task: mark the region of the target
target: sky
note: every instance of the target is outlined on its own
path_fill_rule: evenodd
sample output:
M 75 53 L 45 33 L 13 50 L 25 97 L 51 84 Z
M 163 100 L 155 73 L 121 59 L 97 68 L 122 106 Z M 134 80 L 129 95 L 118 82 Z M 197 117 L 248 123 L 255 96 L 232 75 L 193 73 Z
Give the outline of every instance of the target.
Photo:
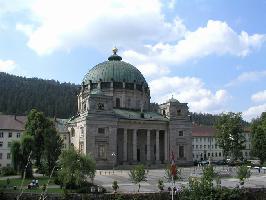
M 223 112 L 241 112 L 244 119 L 249 121 L 259 116 L 266 108 L 266 0 L 236 0 L 232 1 L 216 0 L 83 0 L 0 0 L 0 71 L 27 77 L 36 77 L 80 84 L 85 74 L 95 65 L 106 60 L 112 53 L 112 48 L 116 46 L 119 50 L 118 54 L 122 56 L 123 60 L 132 64 L 140 70 L 148 82 L 151 92 L 151 102 L 162 103 L 172 97 L 188 104 L 190 111 L 215 114 Z

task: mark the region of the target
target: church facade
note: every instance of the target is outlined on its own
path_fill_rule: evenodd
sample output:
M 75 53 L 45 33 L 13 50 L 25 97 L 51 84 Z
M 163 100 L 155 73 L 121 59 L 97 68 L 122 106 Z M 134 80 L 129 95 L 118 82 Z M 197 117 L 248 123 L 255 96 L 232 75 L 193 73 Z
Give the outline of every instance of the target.
M 145 79 L 139 70 L 132 65 L 123 61 L 121 57 L 117 54 L 117 49 L 113 49 L 113 54 L 106 61 L 95 66 L 85 75 L 80 92 L 77 97 L 78 99 L 78 114 L 72 117 L 68 122 L 68 129 L 70 133 L 70 139 L 71 143 L 76 149 L 85 154 L 90 154 L 96 161 L 97 168 L 107 168 L 116 165 L 128 165 L 140 163 L 151 165 L 169 163 L 173 151 L 177 164 L 184 165 L 188 165 L 192 164 L 192 123 L 189 116 L 187 103 L 181 103 L 173 98 L 166 102 L 160 105 L 157 112 L 150 111 L 150 89 Z

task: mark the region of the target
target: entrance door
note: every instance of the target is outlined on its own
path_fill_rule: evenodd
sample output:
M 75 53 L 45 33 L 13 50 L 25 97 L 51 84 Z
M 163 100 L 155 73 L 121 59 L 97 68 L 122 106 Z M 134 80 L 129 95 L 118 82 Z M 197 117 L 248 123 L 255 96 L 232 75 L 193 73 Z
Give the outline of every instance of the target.
M 140 149 L 137 149 L 137 161 L 140 162 Z

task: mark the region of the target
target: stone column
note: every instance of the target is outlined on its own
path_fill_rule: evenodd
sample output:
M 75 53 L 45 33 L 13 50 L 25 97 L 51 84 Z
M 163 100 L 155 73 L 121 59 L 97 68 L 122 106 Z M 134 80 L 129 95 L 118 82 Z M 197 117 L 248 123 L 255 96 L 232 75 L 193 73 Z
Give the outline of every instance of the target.
M 137 162 L 137 130 L 135 129 L 133 129 L 133 142 L 132 140 L 133 146 L 133 162 Z
M 150 153 L 150 146 L 151 148 L 150 143 L 150 132 L 152 131 L 148 130 L 147 131 L 147 163 L 149 163 L 151 158 Z
M 123 142 L 124 140 L 123 147 L 123 162 L 127 162 L 127 129 L 123 129 L 123 135 L 124 133 Z
M 160 149 L 159 144 L 159 132 L 160 131 L 156 130 L 156 163 L 159 163 L 160 161 L 160 156 L 159 147 Z
M 167 130 L 165 130 L 164 135 L 164 157 L 165 163 L 167 163 L 169 159 L 168 152 L 168 143 Z

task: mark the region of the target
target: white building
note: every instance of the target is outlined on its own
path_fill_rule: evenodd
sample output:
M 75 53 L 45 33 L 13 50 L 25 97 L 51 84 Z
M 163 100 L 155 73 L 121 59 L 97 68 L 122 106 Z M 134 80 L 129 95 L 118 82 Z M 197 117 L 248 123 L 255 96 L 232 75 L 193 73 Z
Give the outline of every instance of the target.
M 215 128 L 210 126 L 193 126 L 192 131 L 192 145 L 193 157 L 193 161 L 208 160 L 210 156 L 214 161 L 217 160 L 223 160 L 224 158 L 223 151 L 218 145 L 215 138 Z M 244 130 L 243 136 L 244 136 L 246 140 L 245 145 L 246 149 L 242 151 L 244 160 L 245 159 L 250 159 L 251 143 L 251 135 L 249 130 Z
M 68 120 L 69 119 L 63 119 L 55 118 L 54 120 L 54 124 L 57 131 L 60 135 L 60 136 L 63 141 L 63 150 L 65 150 L 69 148 L 70 144 L 70 134 L 66 125 L 66 124 Z
M 26 120 L 26 116 L 5 115 L 0 115 L 0 167 L 10 166 L 11 164 L 11 152 L 10 152 L 12 141 L 17 140 L 19 140 L 23 133 L 25 125 Z

